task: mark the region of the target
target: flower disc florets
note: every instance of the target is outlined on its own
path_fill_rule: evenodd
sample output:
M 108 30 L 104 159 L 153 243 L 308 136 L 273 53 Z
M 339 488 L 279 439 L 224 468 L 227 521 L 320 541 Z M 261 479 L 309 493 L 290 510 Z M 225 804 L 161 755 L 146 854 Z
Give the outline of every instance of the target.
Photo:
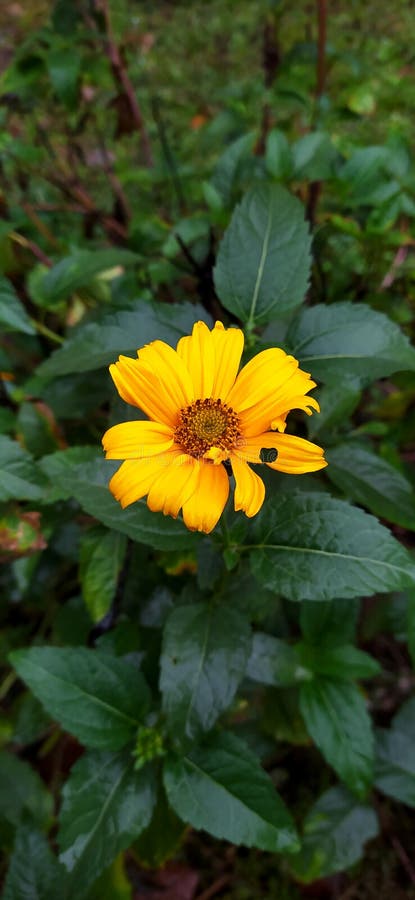
M 174 434 L 175 441 L 183 451 L 196 458 L 200 458 L 213 446 L 225 451 L 234 448 L 242 437 L 239 418 L 233 409 L 219 399 L 206 398 L 197 400 L 180 411 L 180 418 Z

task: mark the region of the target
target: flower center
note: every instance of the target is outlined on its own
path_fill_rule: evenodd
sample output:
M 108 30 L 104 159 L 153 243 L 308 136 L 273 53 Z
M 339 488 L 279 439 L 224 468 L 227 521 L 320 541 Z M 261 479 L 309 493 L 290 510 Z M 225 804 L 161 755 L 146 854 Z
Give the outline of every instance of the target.
M 174 434 L 176 443 L 188 454 L 195 457 L 201 457 L 213 446 L 225 450 L 230 450 L 241 436 L 239 419 L 234 410 L 218 399 L 210 399 L 197 400 L 180 411 L 180 418 Z

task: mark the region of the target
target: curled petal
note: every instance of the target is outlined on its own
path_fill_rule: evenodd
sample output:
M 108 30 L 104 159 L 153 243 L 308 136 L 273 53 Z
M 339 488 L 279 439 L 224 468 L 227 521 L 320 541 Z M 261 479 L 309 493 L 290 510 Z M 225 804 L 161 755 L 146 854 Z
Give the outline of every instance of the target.
M 308 374 L 299 369 L 297 360 L 280 349 L 269 349 L 258 354 L 241 370 L 227 399 L 228 404 L 236 411 L 239 416 L 243 433 L 247 436 L 259 434 L 269 429 L 272 423 L 283 425 L 286 415 L 292 409 L 299 408 L 307 410 L 319 408 L 316 399 L 305 396 L 315 385 Z
M 266 461 L 269 467 L 278 471 L 295 474 L 317 471 L 325 467 L 327 463 L 324 457 L 324 450 L 317 445 L 307 440 L 291 435 L 268 432 L 257 436 L 246 438 L 240 445 L 237 452 L 239 459 L 254 463 L 260 463 Z M 261 460 L 261 450 L 267 450 L 271 453 L 266 460 L 266 454 L 262 454 L 263 458 Z M 276 458 L 272 461 L 272 450 L 276 452 Z
M 234 499 L 234 503 L 235 511 L 243 510 L 249 518 L 256 515 L 262 506 L 265 496 L 265 487 L 262 480 L 250 467 L 245 461 L 240 459 L 237 455 L 232 454 L 231 458 L 232 468 L 236 484 Z

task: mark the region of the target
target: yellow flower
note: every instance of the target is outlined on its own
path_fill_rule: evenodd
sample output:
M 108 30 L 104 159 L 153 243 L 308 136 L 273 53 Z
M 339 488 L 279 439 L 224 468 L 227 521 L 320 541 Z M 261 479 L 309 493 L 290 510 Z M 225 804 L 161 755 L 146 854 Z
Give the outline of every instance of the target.
M 180 338 L 176 350 L 158 339 L 138 350 L 138 359 L 121 356 L 116 364 L 110 366 L 111 375 L 122 399 L 139 408 L 148 416 L 148 420 L 127 422 L 113 426 L 103 436 L 103 445 L 108 459 L 125 460 L 110 482 L 109 487 L 115 498 L 125 507 L 147 495 L 147 505 L 153 511 L 161 511 L 176 518 L 181 510 L 188 529 L 209 533 L 217 523 L 229 496 L 229 476 L 224 464 L 229 459 L 235 481 L 234 507 L 252 517 L 258 512 L 264 502 L 265 486 L 258 474 L 250 468 L 249 463 L 263 463 L 278 471 L 295 474 L 317 471 L 326 465 L 321 448 L 305 439 L 285 434 L 286 417 L 291 409 L 301 409 L 310 415 L 313 409 L 319 410 L 317 400 L 306 395 L 316 384 L 301 370 L 297 360 L 280 349 L 268 349 L 259 353 L 238 372 L 244 341 L 242 330 L 235 328 L 225 328 L 219 321 L 211 331 L 203 321 L 194 325 L 192 335 Z

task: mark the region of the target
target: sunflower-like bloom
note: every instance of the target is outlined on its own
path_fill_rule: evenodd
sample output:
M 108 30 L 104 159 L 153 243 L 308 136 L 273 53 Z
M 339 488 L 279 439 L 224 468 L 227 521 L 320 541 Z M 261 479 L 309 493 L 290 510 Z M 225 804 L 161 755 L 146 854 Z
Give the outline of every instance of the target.
M 295 474 L 317 471 L 326 465 L 321 448 L 302 438 L 285 434 L 286 417 L 291 409 L 303 409 L 308 415 L 319 408 L 317 401 L 306 394 L 317 385 L 300 368 L 297 360 L 280 349 L 266 349 L 255 356 L 238 373 L 244 342 L 243 332 L 237 328 L 226 328 L 218 321 L 212 330 L 201 320 L 193 326 L 192 335 L 180 338 L 176 350 L 158 339 L 138 350 L 138 359 L 122 356 L 109 368 L 121 399 L 145 412 L 149 420 L 130 421 L 113 426 L 103 436 L 103 445 L 108 459 L 125 460 L 109 483 L 110 490 L 124 508 L 147 495 L 147 505 L 153 511 L 161 511 L 176 518 L 181 510 L 188 529 L 209 533 L 218 522 L 229 496 L 229 460 L 235 481 L 234 506 L 251 518 L 259 511 L 264 501 L 265 487 L 261 477 L 248 465 L 261 463 L 281 472 Z

